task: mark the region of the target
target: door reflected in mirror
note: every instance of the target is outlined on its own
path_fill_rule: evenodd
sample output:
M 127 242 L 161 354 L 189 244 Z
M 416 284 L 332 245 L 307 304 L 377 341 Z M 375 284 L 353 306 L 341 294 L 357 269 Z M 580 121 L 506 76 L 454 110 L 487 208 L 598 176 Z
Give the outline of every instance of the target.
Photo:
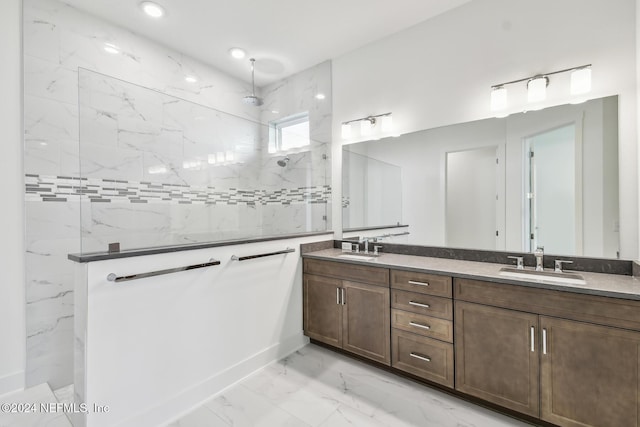
M 616 258 L 619 253 L 618 136 L 618 96 L 612 96 L 574 105 L 564 105 L 536 111 L 425 130 L 390 138 L 343 146 L 343 228 L 387 226 L 398 223 L 409 224 L 409 244 L 463 248 L 528 252 L 542 245 L 548 254 Z M 398 177 L 393 178 L 381 172 L 383 164 Z

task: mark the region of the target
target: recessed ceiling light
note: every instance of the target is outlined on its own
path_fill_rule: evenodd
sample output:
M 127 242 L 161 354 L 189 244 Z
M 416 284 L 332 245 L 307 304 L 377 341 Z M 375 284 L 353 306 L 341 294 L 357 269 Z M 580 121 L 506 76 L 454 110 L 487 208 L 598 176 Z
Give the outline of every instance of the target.
M 112 54 L 116 54 L 120 53 L 120 49 L 115 45 L 111 43 L 105 43 L 104 46 L 104 50 L 109 53 Z
M 240 48 L 235 47 L 230 49 L 229 50 L 229 54 L 234 58 L 239 59 L 243 59 L 246 55 L 246 51 Z
M 315 98 L 319 100 L 324 100 L 326 97 L 323 93 L 319 93 L 315 95 Z
M 271 113 L 274 114 L 279 114 L 279 111 L 277 110 L 272 110 Z
M 145 13 L 149 16 L 155 18 L 159 18 L 163 16 L 164 16 L 165 12 L 163 8 L 159 5 L 153 2 L 145 1 L 140 4 L 140 6 Z
M 185 81 L 190 82 L 188 83 L 193 83 L 197 82 L 197 78 L 193 76 L 189 76 L 191 75 L 185 77 Z

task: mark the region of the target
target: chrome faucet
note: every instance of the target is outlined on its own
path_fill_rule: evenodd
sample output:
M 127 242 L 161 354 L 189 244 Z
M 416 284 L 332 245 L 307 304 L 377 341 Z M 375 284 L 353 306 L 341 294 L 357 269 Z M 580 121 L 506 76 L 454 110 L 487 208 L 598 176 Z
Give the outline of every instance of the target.
M 534 254 L 536 258 L 536 266 L 535 270 L 538 271 L 543 271 L 543 267 L 544 247 L 542 246 L 538 246 L 534 252 Z
M 365 254 L 369 254 L 369 239 L 368 237 L 364 237 L 360 239 L 360 243 L 364 242 L 364 252 Z

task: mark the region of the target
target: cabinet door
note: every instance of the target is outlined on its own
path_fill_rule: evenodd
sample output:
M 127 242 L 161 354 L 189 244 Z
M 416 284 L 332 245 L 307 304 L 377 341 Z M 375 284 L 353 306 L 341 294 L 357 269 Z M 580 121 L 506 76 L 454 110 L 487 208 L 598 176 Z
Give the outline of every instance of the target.
M 345 281 L 341 282 L 345 291 L 345 298 L 343 302 L 343 349 L 385 364 L 390 366 L 390 303 L 389 288 L 352 282 Z
M 336 279 L 305 274 L 304 277 L 303 297 L 304 307 L 304 323 L 303 327 L 305 335 L 322 342 L 338 347 L 342 347 L 342 305 L 340 305 L 340 294 L 341 281 Z
M 460 391 L 526 414 L 537 417 L 539 413 L 539 362 L 536 338 L 538 319 L 538 315 L 470 303 L 455 301 L 455 348 L 456 374 L 455 388 Z
M 640 425 L 638 416 L 640 393 L 639 371 L 640 357 L 640 333 L 613 328 L 548 317 L 541 317 L 541 327 L 546 336 L 546 353 L 541 354 L 541 418 L 560 426 L 577 426 L 620 427 Z

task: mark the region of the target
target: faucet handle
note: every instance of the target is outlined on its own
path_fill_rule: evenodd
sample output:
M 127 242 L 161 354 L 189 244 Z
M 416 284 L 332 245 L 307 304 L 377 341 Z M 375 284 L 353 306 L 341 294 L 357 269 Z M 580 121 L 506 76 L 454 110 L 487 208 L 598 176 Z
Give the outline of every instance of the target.
M 569 264 L 573 263 L 573 261 L 565 260 L 555 260 L 555 267 L 554 271 L 557 272 L 563 272 L 562 266 L 564 265 L 562 264 Z
M 374 250 L 373 254 L 375 255 L 379 255 L 379 250 L 383 247 L 379 245 L 374 245 Z
M 507 258 L 516 260 L 516 263 L 517 269 L 524 269 L 524 257 L 520 256 L 507 256 Z

